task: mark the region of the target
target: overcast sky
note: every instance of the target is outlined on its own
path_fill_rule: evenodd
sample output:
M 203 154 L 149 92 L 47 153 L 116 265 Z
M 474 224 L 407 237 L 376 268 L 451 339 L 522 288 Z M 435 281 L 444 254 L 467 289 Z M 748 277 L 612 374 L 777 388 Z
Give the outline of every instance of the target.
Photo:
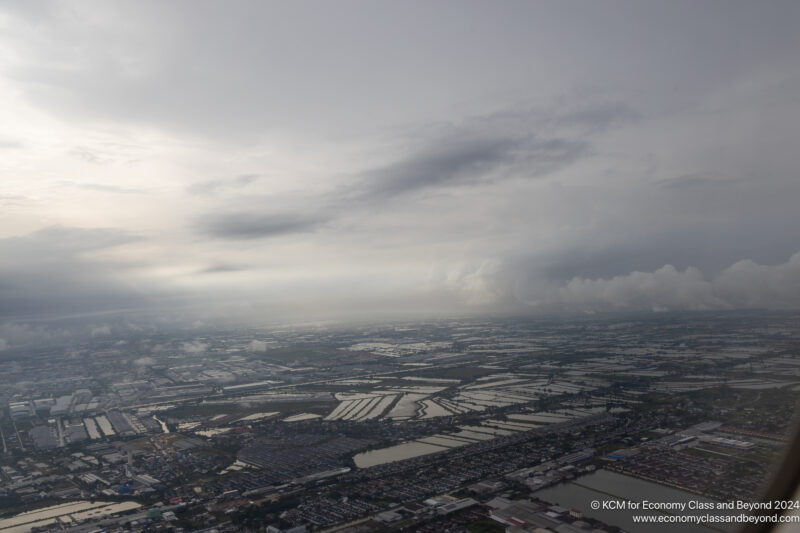
M 800 31 L 800 5 L 796 2 L 528 2 L 296 2 L 0 1 L 0 316 L 11 317 L 124 309 L 198 309 L 242 316 L 342 316 L 383 312 L 562 311 L 787 308 L 800 307 Z

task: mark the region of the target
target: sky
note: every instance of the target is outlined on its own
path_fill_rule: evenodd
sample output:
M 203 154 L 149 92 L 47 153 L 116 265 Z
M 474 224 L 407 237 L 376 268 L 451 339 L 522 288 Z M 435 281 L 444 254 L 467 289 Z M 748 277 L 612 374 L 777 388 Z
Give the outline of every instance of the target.
M 389 313 L 426 313 L 656 311 L 755 308 L 800 308 L 800 90 L 800 5 L 796 2 L 677 1 L 673 2 L 473 1 L 208 2 L 194 1 L 0 2 L 0 350 L 41 317 L 129 310 L 172 316 L 262 318 L 375 316 Z

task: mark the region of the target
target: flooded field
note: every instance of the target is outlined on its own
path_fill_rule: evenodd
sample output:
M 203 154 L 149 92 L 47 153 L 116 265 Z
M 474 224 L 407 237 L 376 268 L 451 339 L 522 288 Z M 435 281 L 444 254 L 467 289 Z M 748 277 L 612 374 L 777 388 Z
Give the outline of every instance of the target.
M 436 445 L 417 441 L 406 443 L 386 448 L 361 453 L 354 456 L 355 465 L 360 468 L 364 468 L 425 455 L 449 449 L 449 447 Z
M 296 422 L 300 421 L 316 419 L 321 417 L 321 415 L 312 413 L 298 413 L 300 414 L 293 415 L 283 419 L 284 422 Z

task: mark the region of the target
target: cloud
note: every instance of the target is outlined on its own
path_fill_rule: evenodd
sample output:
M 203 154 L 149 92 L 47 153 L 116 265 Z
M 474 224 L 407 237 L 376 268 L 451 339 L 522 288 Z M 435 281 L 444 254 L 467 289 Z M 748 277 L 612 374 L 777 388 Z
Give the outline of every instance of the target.
M 30 203 L 31 199 L 25 196 L 17 194 L 4 194 L 0 193 L 0 205 L 11 206 L 23 206 Z
M 437 141 L 404 159 L 390 165 L 370 170 L 361 175 L 362 187 L 367 199 L 384 199 L 432 188 L 447 186 L 469 185 L 511 175 L 522 175 L 526 177 L 540 177 L 556 171 L 588 153 L 588 143 L 579 140 L 551 139 L 539 139 L 534 136 L 519 138 L 509 137 L 483 138 L 457 135 Z
M 60 184 L 67 187 L 71 187 L 85 190 L 110 193 L 125 194 L 142 194 L 146 191 L 143 189 L 122 187 L 111 185 L 95 183 L 80 183 L 69 181 L 61 181 Z
M 247 240 L 267 238 L 291 234 L 306 233 L 314 232 L 328 220 L 324 217 L 319 215 L 302 215 L 289 213 L 277 214 L 251 213 L 234 213 L 218 215 L 208 215 L 200 219 L 196 224 L 202 234 L 215 238 L 239 240 Z
M 745 309 L 800 309 L 800 252 L 784 263 L 776 265 L 760 265 L 750 260 L 739 261 L 709 279 L 697 268 L 689 267 L 681 272 L 669 264 L 653 272 L 636 272 L 607 279 L 589 279 L 576 277 L 561 287 L 543 303 L 554 307 L 575 310 L 651 310 L 655 311 L 674 310 Z
M 198 273 L 203 274 L 212 274 L 233 272 L 237 272 L 247 270 L 247 268 L 240 266 L 228 264 L 214 264 L 198 271 Z
M 800 308 L 800 251 L 791 257 L 788 262 L 772 266 L 757 264 L 751 260 L 742 260 L 725 269 L 714 281 L 715 292 L 733 307 L 742 308 L 795 309 Z
M 591 136 L 610 127 L 625 124 L 638 118 L 638 113 L 622 103 L 586 104 L 578 109 L 558 111 L 510 107 L 494 113 L 474 116 L 454 124 L 432 124 L 409 133 L 413 140 L 403 156 L 390 164 L 369 169 L 357 176 L 357 183 L 353 186 L 356 198 L 373 201 L 433 188 L 472 185 L 510 178 L 540 178 L 554 173 L 585 157 L 592 155 Z
M 750 260 L 738 261 L 714 276 L 707 276 L 699 269 L 691 266 L 680 270 L 668 264 L 653 271 L 636 271 L 607 278 L 588 278 L 576 276 L 562 283 L 543 276 L 537 278 L 511 261 L 486 260 L 476 265 L 437 270 L 430 278 L 427 290 L 432 293 L 439 291 L 454 302 L 474 310 L 486 310 L 524 312 L 569 312 L 642 311 L 649 312 L 747 309 L 794 310 L 800 309 L 800 251 L 786 262 L 774 265 L 760 265 Z
M 267 349 L 267 344 L 265 341 L 257 340 L 252 340 L 248 345 L 246 349 L 250 352 L 257 353 L 265 352 Z
M 56 225 L 46 227 L 24 237 L 11 237 L 2 240 L 2 244 L 11 246 L 16 245 L 24 249 L 46 248 L 76 252 L 83 252 L 118 246 L 140 240 L 142 237 L 125 230 L 110 228 L 77 228 Z
M 15 316 L 33 314 L 69 313 L 117 309 L 141 305 L 145 300 L 142 295 L 132 288 L 130 280 L 124 283 L 118 280 L 117 266 L 106 261 L 88 258 L 90 253 L 110 249 L 141 240 L 140 236 L 125 231 L 108 228 L 73 228 L 61 226 L 51 226 L 27 235 L 0 239 L 0 316 Z
M 574 278 L 557 291 L 557 304 L 568 309 L 585 311 L 622 310 L 650 310 L 654 311 L 677 310 L 703 310 L 727 307 L 724 302 L 715 296 L 712 284 L 704 279 L 702 272 L 695 268 L 679 271 L 670 264 L 652 272 L 633 272 L 624 276 L 616 276 L 610 279 L 594 279 Z
M 380 210 L 385 203 L 401 199 L 412 200 L 415 193 L 496 183 L 515 178 L 526 180 L 548 176 L 592 154 L 591 135 L 600 130 L 629 121 L 636 113 L 622 104 L 603 104 L 596 106 L 586 105 L 579 110 L 560 112 L 508 108 L 498 112 L 474 116 L 457 123 L 430 123 L 408 129 L 399 141 L 404 147 L 395 150 L 391 163 L 375 166 L 348 176 L 345 183 L 326 193 L 308 193 L 260 198 L 239 196 L 237 211 L 227 213 L 211 212 L 196 220 L 195 228 L 201 235 L 225 239 L 258 239 L 290 234 L 313 233 L 331 221 L 366 211 Z M 241 189 L 257 179 L 257 174 L 247 174 L 231 179 L 205 181 L 190 185 L 189 192 L 210 195 L 221 191 Z M 297 207 L 296 211 L 265 213 L 256 202 Z M 309 214 L 309 206 L 316 206 L 316 212 Z
M 133 361 L 134 366 L 140 366 L 144 367 L 148 366 L 152 366 L 157 363 L 156 362 L 152 357 L 146 357 L 148 356 L 143 357 L 140 357 Z
M 9 149 L 19 149 L 24 147 L 23 143 L 17 140 L 0 136 L 0 149 L 4 150 Z
M 792 304 L 792 268 L 772 269 L 800 247 L 796 140 L 799 118 L 796 7 L 738 5 L 724 11 L 687 2 L 619 13 L 597 6 L 576 9 L 563 2 L 543 6 L 521 2 L 457 9 L 444 3 L 408 7 L 368 2 L 356 9 L 258 2 L 232 8 L 215 2 L 7 3 L 0 6 L 4 112 L 0 135 L 3 158 L 2 235 L 18 235 L 47 224 L 119 229 L 52 229 L 0 241 L 0 316 L 76 313 L 163 304 L 186 316 L 186 301 L 198 307 L 201 328 L 218 320 L 205 310 L 223 307 L 304 313 L 356 309 L 368 316 L 374 308 L 504 309 L 528 303 L 549 309 L 696 308 Z M 435 284 L 425 276 L 441 263 L 443 274 Z M 14 348 L 18 337 L 0 334 Z
M 192 341 L 188 342 L 184 342 L 182 346 L 184 352 L 191 354 L 198 354 L 203 353 L 208 349 L 208 345 L 199 341 Z
M 8 346 L 8 344 L 6 340 L 2 338 L 0 338 L 0 352 L 7 350 Z
M 188 187 L 188 192 L 195 194 L 213 194 L 225 189 L 232 190 L 244 188 L 257 180 L 261 176 L 258 174 L 245 174 L 229 179 L 210 180 L 194 183 Z
M 700 186 L 730 185 L 736 183 L 731 180 L 716 179 L 696 173 L 686 174 L 677 177 L 661 179 L 656 182 L 656 186 L 667 189 L 675 189 Z
M 107 336 L 111 335 L 111 328 L 107 325 L 100 326 L 94 327 L 91 329 L 91 337 Z
M 599 104 L 583 105 L 576 108 L 558 112 L 552 120 L 558 126 L 576 126 L 588 132 L 595 133 L 626 124 L 642 120 L 641 114 L 629 106 L 620 102 L 604 102 Z

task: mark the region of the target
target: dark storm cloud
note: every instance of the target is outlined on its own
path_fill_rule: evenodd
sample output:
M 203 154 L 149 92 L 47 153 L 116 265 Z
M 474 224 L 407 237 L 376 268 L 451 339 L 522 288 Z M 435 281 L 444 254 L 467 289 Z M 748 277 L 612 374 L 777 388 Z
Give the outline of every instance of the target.
M 251 212 L 205 216 L 197 222 L 197 228 L 202 234 L 215 238 L 238 240 L 246 240 L 267 238 L 293 234 L 314 232 L 328 220 L 322 216 L 308 216 L 290 213 L 286 214 L 262 214 Z

